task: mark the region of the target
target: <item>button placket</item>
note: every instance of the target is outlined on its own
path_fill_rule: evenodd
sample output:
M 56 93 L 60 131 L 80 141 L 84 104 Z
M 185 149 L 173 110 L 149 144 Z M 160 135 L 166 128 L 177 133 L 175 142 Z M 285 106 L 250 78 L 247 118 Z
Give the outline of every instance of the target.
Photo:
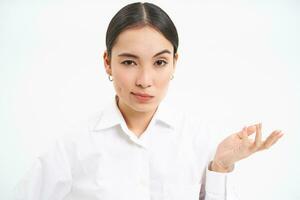
M 140 147 L 140 160 L 138 180 L 138 184 L 140 189 L 142 193 L 143 198 L 148 199 L 150 199 L 150 185 L 149 168 L 149 161 L 148 154 L 147 150 L 143 147 Z

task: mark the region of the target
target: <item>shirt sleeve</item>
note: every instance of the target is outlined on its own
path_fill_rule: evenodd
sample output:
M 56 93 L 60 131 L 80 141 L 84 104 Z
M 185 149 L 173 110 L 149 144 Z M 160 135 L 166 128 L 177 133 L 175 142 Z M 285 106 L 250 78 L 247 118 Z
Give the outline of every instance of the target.
M 209 164 L 206 168 L 205 187 L 205 195 L 203 195 L 205 200 L 239 200 L 238 196 L 237 196 L 234 184 L 234 179 L 233 177 L 234 173 L 234 169 L 233 171 L 228 173 L 224 173 L 216 172 L 209 170 Z
M 203 173 L 199 200 L 238 200 L 240 199 L 237 194 L 235 184 L 235 170 L 227 173 L 216 172 L 209 170 L 209 165 L 210 165 L 215 153 L 217 145 L 213 140 L 212 134 L 216 134 L 212 125 L 214 125 L 208 122 L 209 121 L 204 121 L 202 124 L 198 123 L 202 126 L 199 130 L 205 133 L 200 141 L 205 141 L 206 146 L 202 142 L 202 146 L 205 146 L 206 150 L 208 153 L 203 155 L 206 155 L 206 167 Z
M 61 200 L 68 194 L 71 189 L 72 178 L 71 174 L 70 165 L 66 153 L 63 142 L 59 140 L 57 140 L 50 150 L 46 153 L 38 157 L 31 168 L 27 173 L 18 183 L 15 187 L 13 192 L 14 198 L 16 200 Z

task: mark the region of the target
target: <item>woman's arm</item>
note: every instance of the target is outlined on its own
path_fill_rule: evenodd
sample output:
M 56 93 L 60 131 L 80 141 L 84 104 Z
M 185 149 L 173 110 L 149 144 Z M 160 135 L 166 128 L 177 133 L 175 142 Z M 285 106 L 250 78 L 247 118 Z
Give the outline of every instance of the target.
M 261 124 L 256 124 L 256 125 L 245 127 L 240 131 L 231 135 L 226 138 L 218 145 L 214 158 L 208 164 L 202 185 L 200 193 L 200 200 L 235 200 L 239 199 L 234 187 L 233 175 L 234 167 L 235 162 L 245 158 L 258 151 L 268 149 L 273 145 L 281 138 L 283 134 L 278 130 L 273 131 L 264 142 L 262 139 Z M 252 140 L 247 137 L 256 132 L 255 140 Z
M 68 194 L 71 189 L 72 180 L 70 167 L 63 143 L 58 141 L 49 152 L 38 157 L 33 166 L 30 170 L 16 186 L 14 190 L 14 200 L 41 200 L 46 199 L 57 200 L 61 200 Z

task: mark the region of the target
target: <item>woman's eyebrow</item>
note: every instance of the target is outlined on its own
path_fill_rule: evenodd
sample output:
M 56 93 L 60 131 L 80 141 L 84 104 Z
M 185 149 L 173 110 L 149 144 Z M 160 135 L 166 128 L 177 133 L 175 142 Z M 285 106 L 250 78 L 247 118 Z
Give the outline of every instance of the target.
M 155 54 L 153 57 L 155 57 L 162 54 L 166 53 L 170 54 L 172 53 L 168 50 L 167 49 L 163 50 Z
M 139 57 L 139 56 L 129 53 L 122 53 L 117 56 L 122 57 L 130 57 L 138 59 Z M 168 50 L 167 49 L 163 50 L 155 54 L 153 57 L 155 57 L 162 54 L 166 53 L 170 54 L 172 53 Z

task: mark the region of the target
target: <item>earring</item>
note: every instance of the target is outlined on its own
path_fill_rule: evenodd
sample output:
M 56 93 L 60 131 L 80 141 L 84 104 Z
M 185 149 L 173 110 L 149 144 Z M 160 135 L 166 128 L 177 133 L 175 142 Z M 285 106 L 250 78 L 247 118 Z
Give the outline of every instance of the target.
M 108 77 L 109 81 L 113 81 L 113 79 L 111 75 L 108 75 Z
M 173 73 L 170 78 L 170 80 L 173 80 L 174 76 Z

